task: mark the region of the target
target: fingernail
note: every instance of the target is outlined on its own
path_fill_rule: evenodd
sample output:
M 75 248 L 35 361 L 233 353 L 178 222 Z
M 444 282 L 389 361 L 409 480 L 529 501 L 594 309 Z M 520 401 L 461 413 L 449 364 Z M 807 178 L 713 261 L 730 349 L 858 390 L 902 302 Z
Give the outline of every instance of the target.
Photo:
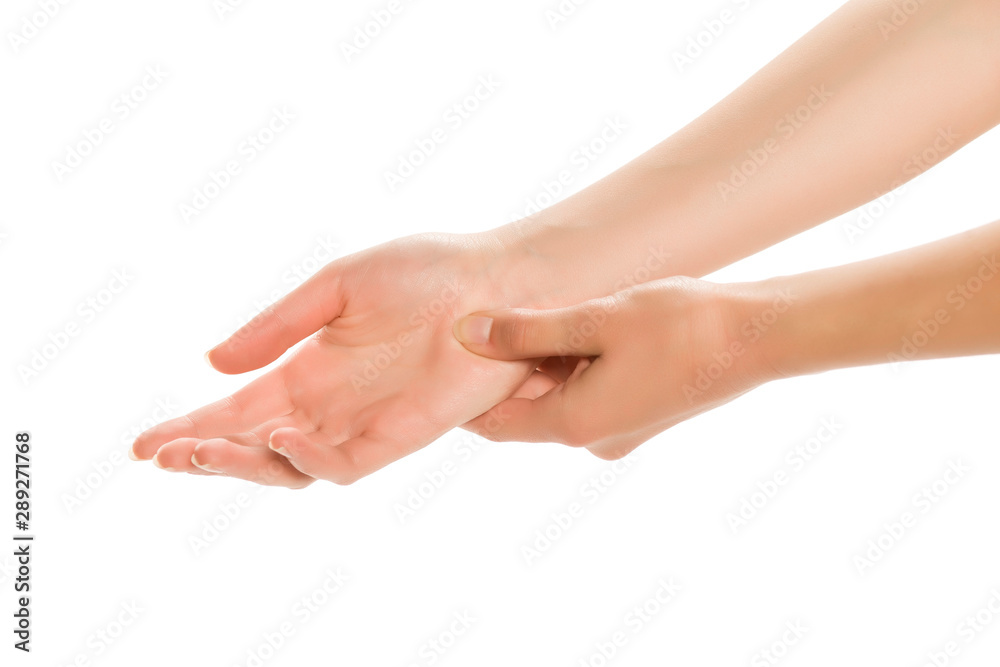
M 201 469 L 209 472 L 218 473 L 222 473 L 222 470 L 210 464 L 204 464 L 200 463 L 196 460 L 196 456 L 194 453 L 191 458 L 191 463 L 197 467 Z
M 164 466 L 158 458 L 158 456 L 154 456 L 152 460 L 153 464 L 157 467 L 166 471 L 173 472 L 177 472 L 177 469 L 172 467 Z
M 130 447 L 128 451 L 128 456 L 131 460 L 135 461 L 139 461 L 140 460 L 136 455 L 133 447 Z
M 489 342 L 489 337 L 493 322 L 492 318 L 481 316 L 466 316 L 457 321 L 453 331 L 455 336 L 461 343 L 476 344 L 481 345 Z
M 208 350 L 204 355 L 204 359 L 205 361 L 209 366 L 214 368 L 210 359 L 210 354 L 212 350 Z
M 286 457 L 290 456 L 288 452 L 284 447 L 280 446 L 276 446 L 272 440 L 269 444 L 269 448 L 278 453 Z

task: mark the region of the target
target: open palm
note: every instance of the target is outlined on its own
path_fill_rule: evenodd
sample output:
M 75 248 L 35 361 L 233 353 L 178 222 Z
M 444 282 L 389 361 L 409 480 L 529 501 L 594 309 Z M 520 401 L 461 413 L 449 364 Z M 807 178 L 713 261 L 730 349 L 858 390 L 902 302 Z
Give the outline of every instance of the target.
M 211 365 L 225 373 L 243 373 L 271 363 L 304 338 L 311 337 L 280 364 L 229 397 L 159 425 L 140 435 L 132 448 L 135 459 L 152 459 L 166 469 L 201 474 L 224 474 L 265 484 L 302 488 L 318 478 L 348 484 L 428 444 L 451 429 L 477 417 L 516 391 L 531 391 L 532 362 L 498 362 L 469 353 L 452 336 L 453 321 L 467 312 L 508 305 L 510 297 L 489 274 L 494 259 L 486 245 L 468 236 L 422 235 L 397 240 L 333 262 L 210 352 Z

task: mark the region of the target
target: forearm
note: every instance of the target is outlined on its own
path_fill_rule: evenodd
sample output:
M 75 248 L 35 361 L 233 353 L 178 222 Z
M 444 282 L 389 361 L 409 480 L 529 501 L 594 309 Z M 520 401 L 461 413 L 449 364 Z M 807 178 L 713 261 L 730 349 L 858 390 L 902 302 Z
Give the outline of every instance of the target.
M 919 359 L 1000 353 L 1000 224 L 996 222 L 943 240 L 890 255 L 853 264 L 765 281 L 750 287 L 749 313 L 767 306 L 778 292 L 791 295 L 791 304 L 758 339 L 763 355 L 779 376 L 793 376 L 844 367 Z
M 493 232 L 514 257 L 507 269 L 528 283 L 520 292 L 537 294 L 534 305 L 561 305 L 619 289 L 630 280 L 646 280 L 675 275 L 701 276 L 849 210 L 901 184 L 940 161 L 1000 121 L 1000 5 L 986 0 L 927 0 L 896 29 L 892 21 L 895 4 L 882 0 L 853 0 L 842 7 L 714 107 L 657 146 L 599 182 L 537 215 Z

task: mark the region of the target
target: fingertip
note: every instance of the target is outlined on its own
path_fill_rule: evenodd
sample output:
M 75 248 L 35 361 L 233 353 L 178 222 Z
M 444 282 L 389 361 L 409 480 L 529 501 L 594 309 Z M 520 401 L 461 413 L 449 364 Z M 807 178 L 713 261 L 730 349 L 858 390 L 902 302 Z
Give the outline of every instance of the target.
M 202 470 L 213 473 L 223 473 L 223 470 L 210 461 L 210 448 L 205 446 L 205 443 L 210 441 L 205 441 L 195 446 L 190 460 L 193 465 Z
M 224 374 L 240 374 L 266 366 L 282 356 L 291 346 L 309 334 L 319 329 L 322 324 L 317 324 L 315 328 L 307 327 L 300 330 L 290 330 L 286 320 L 278 313 L 288 308 L 280 309 L 280 302 L 264 309 L 213 348 L 207 353 L 208 359 L 213 368 Z
M 149 448 L 145 446 L 146 435 L 149 431 L 145 431 L 135 438 L 129 449 L 129 458 L 135 461 L 143 461 L 150 460 L 155 451 L 147 452 Z
M 157 454 L 152 457 L 152 462 L 154 466 L 163 470 L 170 472 L 176 472 L 179 470 L 172 466 L 165 463 L 159 456 L 159 451 Z
M 562 384 L 534 399 L 523 397 L 513 397 L 503 401 L 490 410 L 469 423 L 477 434 L 491 441 L 500 442 L 512 441 L 521 442 L 557 442 L 552 436 L 553 401 L 558 400 Z
M 299 448 L 299 439 L 305 436 L 300 431 L 293 427 L 285 427 L 274 430 L 269 439 L 268 445 L 271 450 L 287 458 L 292 456 Z
M 231 344 L 229 338 L 214 347 L 205 353 L 204 357 L 209 366 L 221 373 L 229 375 L 240 374 L 258 368 L 259 366 L 248 365 L 246 359 L 231 353 Z
M 200 475 L 220 475 L 232 478 L 243 479 L 264 486 L 283 486 L 291 488 L 302 488 L 312 481 L 291 466 L 288 461 L 261 447 L 247 447 L 223 438 L 216 438 L 200 442 L 188 452 L 183 465 L 188 468 L 187 472 Z
M 454 335 L 469 351 L 488 358 L 511 361 L 544 358 L 573 352 L 572 336 L 580 337 L 583 347 L 593 347 L 584 336 L 580 336 L 575 329 L 576 313 L 570 308 L 547 310 L 508 308 L 495 311 L 467 315 L 454 324 Z
M 130 457 L 137 461 L 152 460 L 159 449 L 165 444 L 181 437 L 188 435 L 189 425 L 176 419 L 172 419 L 160 423 L 139 434 L 133 442 L 130 451 Z

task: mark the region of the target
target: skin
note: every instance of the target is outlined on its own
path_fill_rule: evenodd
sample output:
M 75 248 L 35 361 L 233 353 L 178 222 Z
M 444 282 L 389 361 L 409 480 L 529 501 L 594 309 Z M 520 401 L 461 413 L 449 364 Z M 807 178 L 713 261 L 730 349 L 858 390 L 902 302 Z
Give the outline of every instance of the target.
M 654 435 L 686 419 L 723 404 L 768 381 L 851 366 L 1000 352 L 1000 221 L 921 247 L 858 263 L 760 282 L 722 285 L 680 277 L 646 283 L 611 296 L 568 307 L 546 310 L 510 309 L 472 314 L 456 322 L 455 335 L 470 351 L 499 360 L 531 360 L 548 380 L 536 396 L 508 398 L 478 420 L 499 424 L 489 436 L 496 440 L 557 442 L 582 447 L 605 459 L 620 458 Z
M 208 354 L 210 363 L 223 373 L 241 373 L 271 364 L 302 339 L 309 339 L 266 374 L 230 397 L 145 431 L 134 443 L 131 456 L 177 471 L 231 476 L 299 489 L 318 478 L 347 484 L 427 444 L 454 427 L 468 422 L 510 396 L 535 397 L 551 376 L 534 372 L 531 362 L 505 363 L 470 354 L 452 337 L 452 322 L 468 312 L 510 307 L 557 308 L 616 293 L 633 285 L 678 275 L 701 276 L 860 205 L 926 170 L 1000 121 L 1000 5 L 989 0 L 927 0 L 892 31 L 895 5 L 887 0 L 853 0 L 842 7 L 706 113 L 618 171 L 536 216 L 491 231 L 469 235 L 427 235 L 398 240 L 334 262 Z M 358 392 L 351 380 L 403 333 L 413 336 L 388 367 Z M 460 296 L 422 330 L 415 331 L 411 319 L 439 298 L 448 285 L 459 285 Z M 488 437 L 503 430 L 498 421 L 478 420 L 468 424 Z M 749 155 L 761 162 L 744 181 L 732 180 Z
M 468 310 L 508 301 L 490 273 L 497 250 L 475 240 L 445 235 L 424 235 L 395 241 L 330 263 L 300 287 L 208 353 L 209 363 L 224 373 L 241 373 L 270 364 L 303 338 L 309 339 L 277 366 L 230 397 L 153 428 L 139 436 L 132 448 L 136 459 L 152 458 L 159 467 L 174 471 L 232 475 L 265 484 L 302 488 L 318 478 L 347 484 L 433 441 L 455 426 L 480 415 L 522 385 L 533 369 L 527 363 L 501 364 L 468 354 L 450 335 L 454 320 Z M 469 395 L 456 397 L 456 387 L 467 387 Z

